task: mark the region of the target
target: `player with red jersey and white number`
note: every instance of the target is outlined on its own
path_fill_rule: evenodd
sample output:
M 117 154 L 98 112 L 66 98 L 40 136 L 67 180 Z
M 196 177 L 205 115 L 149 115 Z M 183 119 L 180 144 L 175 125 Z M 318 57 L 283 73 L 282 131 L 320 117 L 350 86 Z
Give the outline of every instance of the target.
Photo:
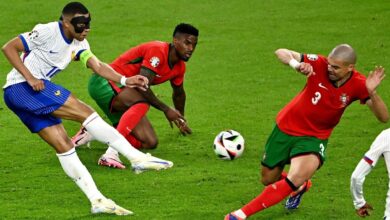
M 311 185 L 310 179 L 321 166 L 325 159 L 325 152 L 329 136 L 334 128 L 338 123 L 346 107 L 358 99 L 363 104 L 367 104 L 379 121 L 386 123 L 389 118 L 387 107 L 375 90 L 384 78 L 384 71 L 383 67 L 377 67 L 366 77 L 354 69 L 356 61 L 356 55 L 352 47 L 346 44 L 342 44 L 335 47 L 330 53 L 327 58 L 320 55 L 303 54 L 287 49 L 279 49 L 274 53 L 283 64 L 288 64 L 294 69 L 307 76 L 307 82 L 303 90 L 277 114 L 276 125 L 267 141 L 262 161 L 262 183 L 266 186 L 261 194 L 240 209 L 225 216 L 225 220 L 244 219 L 262 210 L 278 203 L 290 195 L 285 205 L 288 210 L 297 208 L 301 200 L 303 193 L 307 191 Z M 288 173 L 283 171 L 286 164 L 291 164 Z
M 146 115 L 150 105 L 162 111 L 170 123 L 174 122 L 183 135 L 191 134 L 191 130 L 188 126 L 184 117 L 184 113 L 186 96 L 183 85 L 185 70 L 185 62 L 189 60 L 196 47 L 199 32 L 196 28 L 189 24 L 181 23 L 173 30 L 173 43 L 156 41 L 141 44 L 128 50 L 111 63 L 110 66 L 119 73 L 127 77 L 138 75 L 143 75 L 149 79 L 149 86 L 157 85 L 169 81 L 173 90 L 172 100 L 175 108 L 171 108 L 155 96 L 150 87 L 145 91 L 135 88 L 124 87 L 119 84 L 106 80 L 95 73 L 91 78 L 89 84 L 89 93 L 120 133 L 136 148 L 155 148 L 157 145 L 157 138 L 154 130 Z M 106 152 L 99 160 L 100 165 L 124 169 L 125 167 L 119 159 L 117 151 L 109 147 Z M 76 146 L 92 141 L 91 137 L 83 127 L 72 140 Z

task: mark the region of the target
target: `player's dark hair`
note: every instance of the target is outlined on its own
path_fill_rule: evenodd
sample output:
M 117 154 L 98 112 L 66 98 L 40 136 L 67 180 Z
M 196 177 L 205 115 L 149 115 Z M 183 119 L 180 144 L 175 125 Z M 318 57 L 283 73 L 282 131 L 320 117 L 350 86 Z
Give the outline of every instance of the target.
M 199 33 L 198 29 L 193 26 L 189 24 L 183 23 L 181 23 L 177 25 L 174 30 L 173 35 L 174 36 L 178 33 L 180 33 L 189 34 L 197 37 L 199 34 Z
M 64 15 L 68 15 L 83 14 L 87 14 L 89 13 L 88 10 L 82 3 L 78 2 L 70 2 L 63 8 L 62 13 Z

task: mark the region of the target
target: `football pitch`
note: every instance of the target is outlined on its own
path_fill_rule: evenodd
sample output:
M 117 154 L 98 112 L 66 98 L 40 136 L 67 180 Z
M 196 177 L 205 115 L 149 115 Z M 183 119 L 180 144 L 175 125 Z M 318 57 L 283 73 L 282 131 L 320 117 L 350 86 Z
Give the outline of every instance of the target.
M 200 30 L 197 49 L 188 63 L 184 86 L 187 94 L 186 116 L 194 134 L 184 137 L 175 129 L 171 129 L 163 114 L 159 110 L 151 109 L 148 115 L 159 138 L 158 149 L 147 151 L 156 156 L 173 161 L 175 165 L 172 169 L 159 172 L 148 172 L 136 175 L 130 169 L 118 170 L 97 166 L 97 160 L 106 149 L 104 144 L 93 142 L 91 148 L 82 148 L 77 150 L 78 155 L 92 175 L 100 191 L 120 205 L 133 211 L 136 215 L 123 217 L 104 215 L 91 216 L 89 201 L 74 183 L 65 175 L 53 150 L 36 135 L 32 135 L 0 98 L 0 219 L 203 219 L 208 220 L 221 219 L 229 212 L 239 208 L 259 194 L 263 188 L 260 182 L 259 168 L 265 142 L 273 127 L 276 113 L 302 89 L 306 78 L 277 61 L 274 51 L 279 48 L 286 48 L 305 53 L 316 53 L 327 55 L 334 46 L 341 43 L 348 43 L 356 50 L 358 57 L 356 68 L 365 75 L 377 65 L 382 65 L 390 71 L 390 0 L 326 0 L 322 1 L 252 0 L 209 0 L 115 1 L 89 0 L 84 2 L 92 16 L 91 31 L 88 38 L 92 51 L 102 60 L 109 63 L 126 50 L 135 45 L 152 40 L 171 41 L 174 27 L 181 22 L 193 24 Z M 251 217 L 250 219 L 358 219 L 353 207 L 349 189 L 349 184 L 351 173 L 378 133 L 389 125 L 379 123 L 367 107 L 355 102 L 347 110 L 329 140 L 326 162 L 313 178 L 313 187 L 303 198 L 300 208 L 293 212 L 285 212 L 283 202 Z M 24 32 L 30 31 L 38 23 L 45 23 L 57 20 L 63 7 L 69 1 L 14 0 L 0 2 L 1 17 L 0 26 L 0 45 Z M 382 219 L 389 180 L 384 162 L 380 161 L 366 180 L 364 190 L 366 200 L 375 207 L 370 219 Z M 91 71 L 82 67 L 81 63 L 73 62 L 67 69 L 56 76 L 53 81 L 64 86 L 103 115 L 87 92 L 87 84 Z M 233 161 L 220 161 L 213 152 L 212 146 L 215 135 L 226 129 L 238 130 L 245 138 L 246 148 L 242 157 Z M 172 106 L 170 84 L 166 83 L 151 88 L 159 98 Z M 386 78 L 377 91 L 390 107 L 390 79 Z M 4 85 L 10 66 L 3 54 L 0 58 L 0 84 Z M 70 137 L 78 131 L 80 125 L 74 122 L 63 121 Z

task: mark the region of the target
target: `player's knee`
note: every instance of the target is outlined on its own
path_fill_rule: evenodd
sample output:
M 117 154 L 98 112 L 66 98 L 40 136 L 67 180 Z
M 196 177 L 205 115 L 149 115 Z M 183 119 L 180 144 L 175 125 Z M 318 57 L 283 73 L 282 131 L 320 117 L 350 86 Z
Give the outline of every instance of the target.
M 71 139 L 65 138 L 58 138 L 54 144 L 53 144 L 55 149 L 57 153 L 63 153 L 67 152 L 74 147 L 73 146 L 73 145 L 71 141 L 69 140 Z
M 154 149 L 157 148 L 158 144 L 158 140 L 156 138 L 152 138 L 148 140 L 145 142 L 145 144 L 144 148 L 150 149 Z
M 263 175 L 260 182 L 265 186 L 267 186 L 275 182 L 275 179 L 273 178 L 268 177 L 270 176 L 265 176 Z

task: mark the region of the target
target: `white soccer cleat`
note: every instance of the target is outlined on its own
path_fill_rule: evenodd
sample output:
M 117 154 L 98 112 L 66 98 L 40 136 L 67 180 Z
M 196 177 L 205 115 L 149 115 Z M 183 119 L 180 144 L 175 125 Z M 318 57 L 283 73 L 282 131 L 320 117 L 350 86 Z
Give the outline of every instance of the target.
M 170 168 L 173 166 L 173 162 L 165 160 L 155 157 L 148 153 L 145 156 L 145 157 L 131 161 L 132 163 L 132 170 L 137 174 L 139 174 L 145 171 L 152 170 L 162 170 Z
M 76 134 L 76 135 L 71 138 L 72 144 L 73 142 L 74 147 L 79 147 L 79 146 L 87 144 L 87 147 L 90 148 L 90 143 L 93 139 L 94 140 L 93 136 L 87 132 L 87 131 L 83 126 Z
M 111 200 L 109 199 L 101 198 L 103 199 L 98 199 L 92 202 L 91 213 L 94 214 L 105 213 L 109 214 L 124 215 L 130 215 L 134 214 L 133 212 L 125 209 L 121 207 Z

